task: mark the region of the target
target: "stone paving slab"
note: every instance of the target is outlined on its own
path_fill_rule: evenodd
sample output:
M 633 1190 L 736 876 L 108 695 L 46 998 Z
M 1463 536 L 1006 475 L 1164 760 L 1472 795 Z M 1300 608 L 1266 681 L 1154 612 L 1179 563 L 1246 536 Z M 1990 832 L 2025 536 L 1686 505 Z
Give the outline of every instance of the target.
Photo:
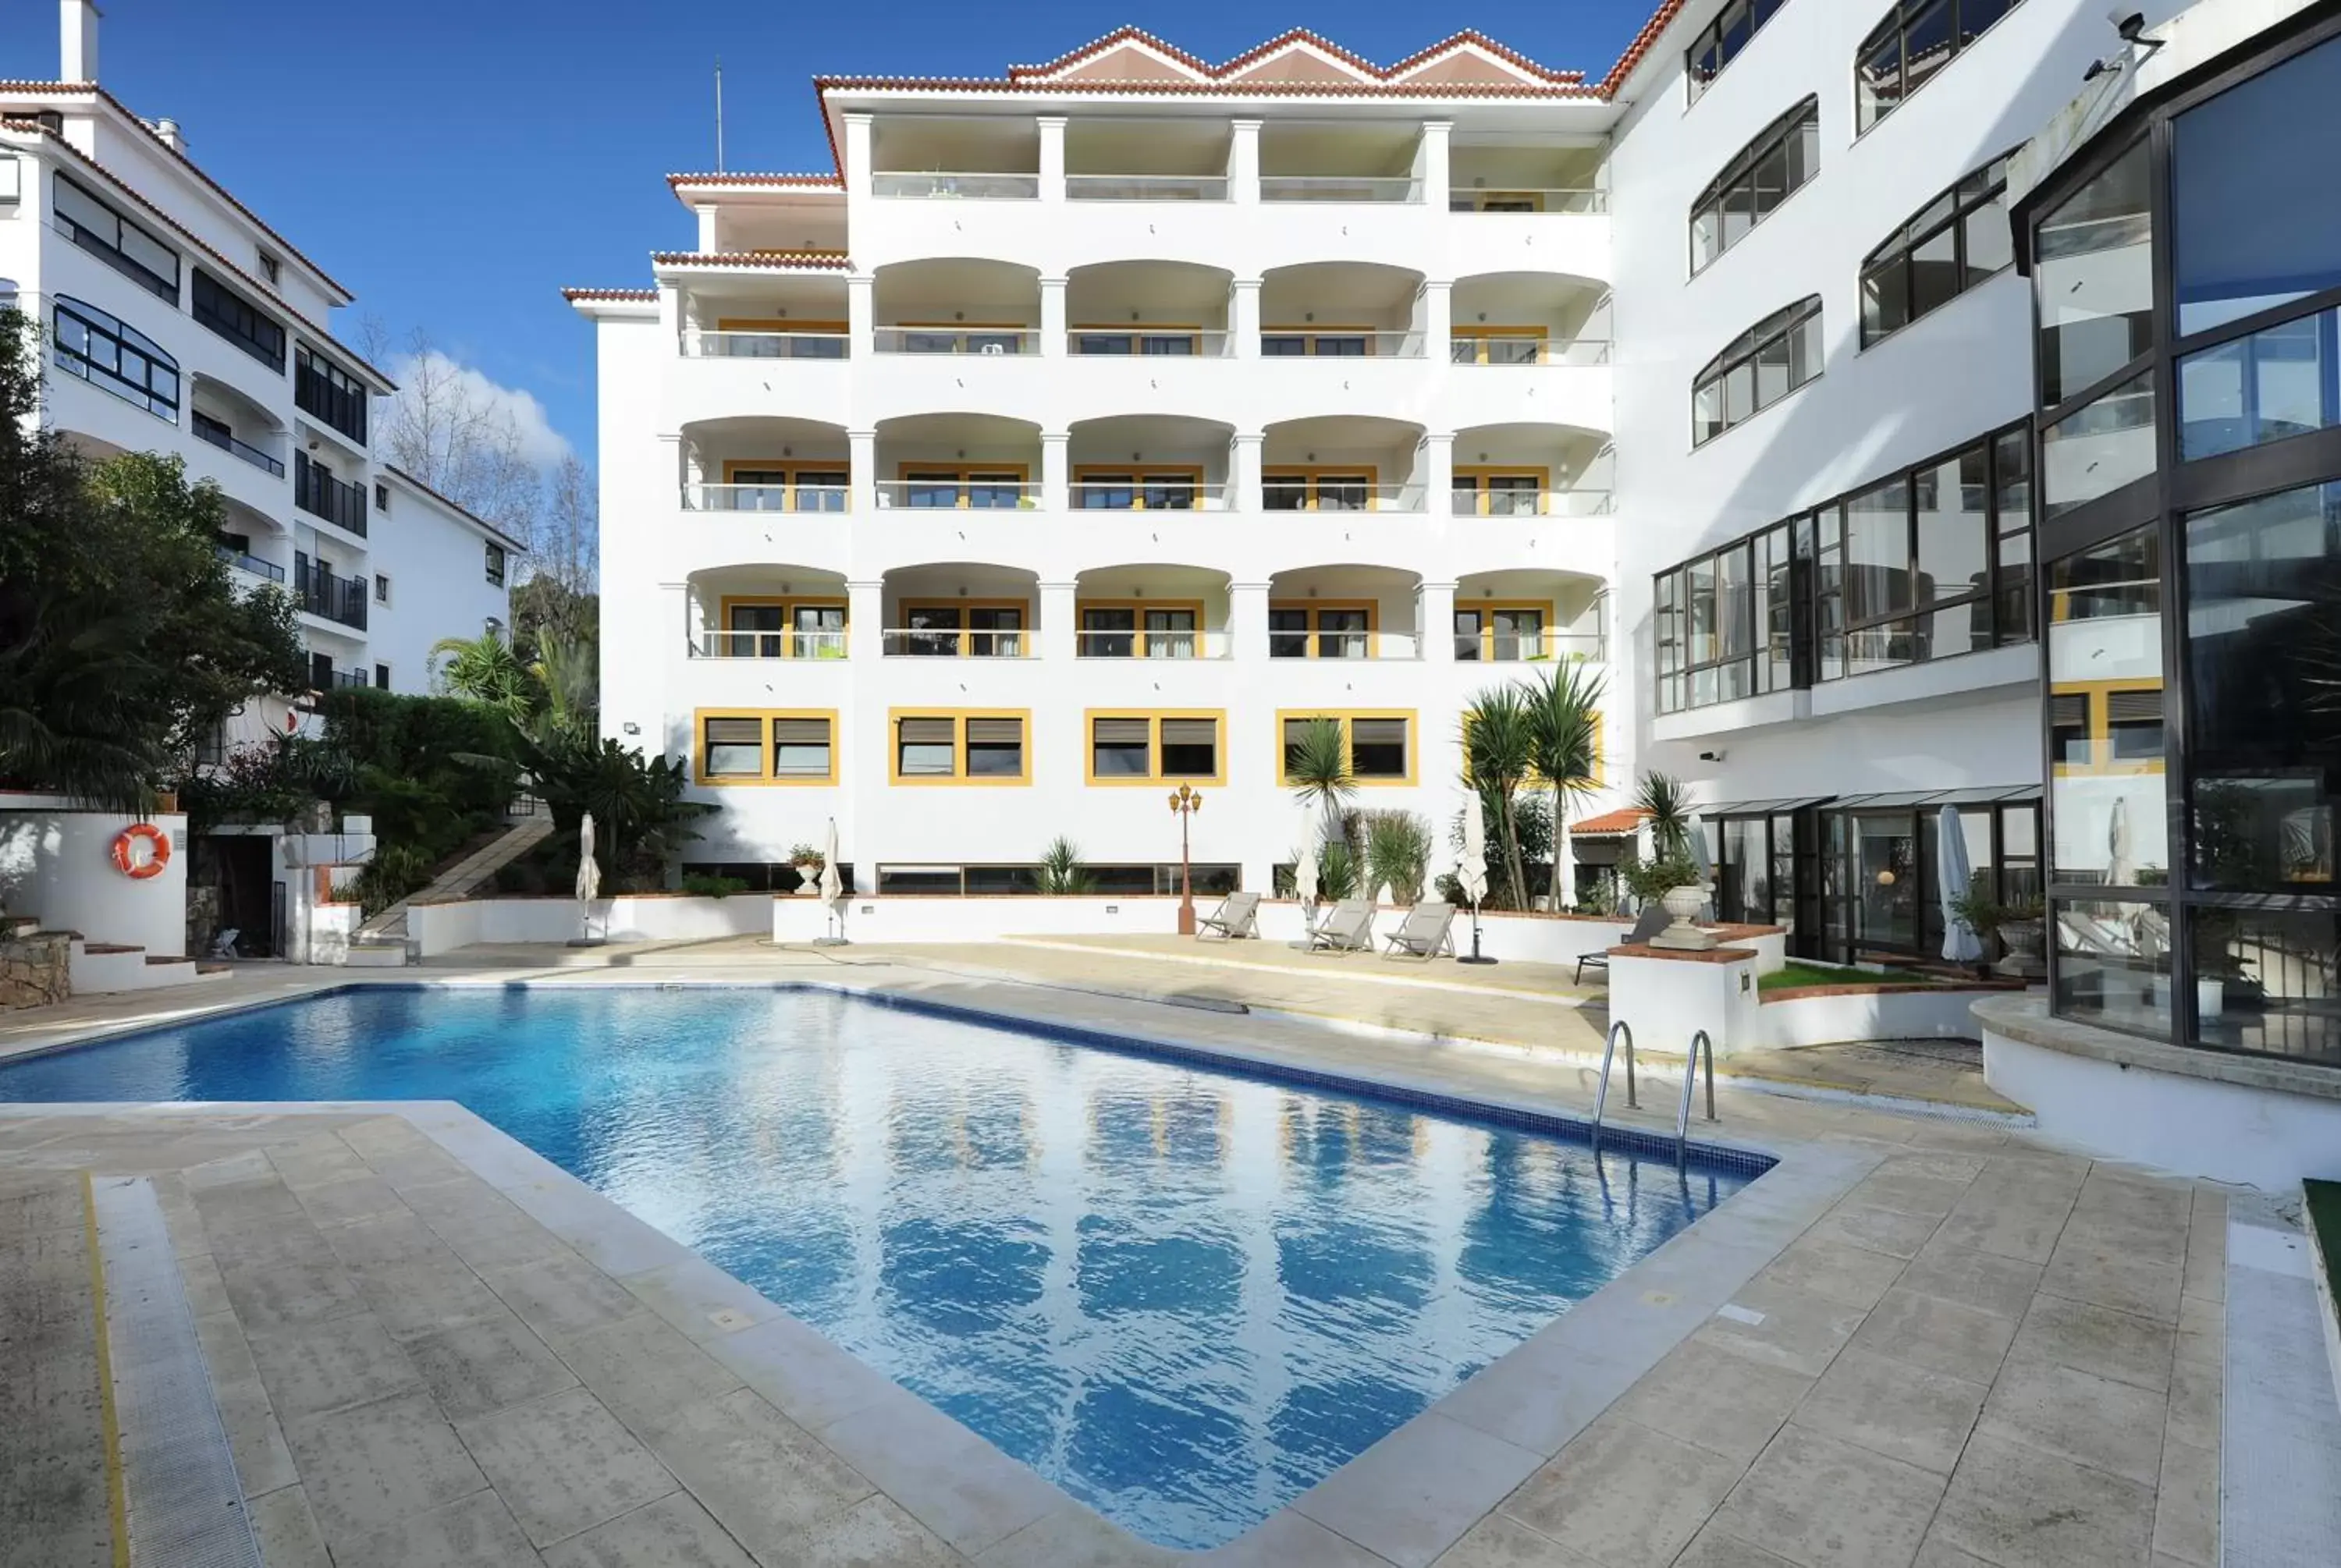
M 1795 1156 L 1261 1528 L 1201 1561 L 1300 1565 L 1417 1563 L 1931 1564 L 2183 1561 L 2217 1536 L 2216 1469 L 2225 1200 L 2217 1192 L 2056 1154 L 2017 1134 L 1726 1090 L 1719 1098 L 1728 1139 Z M 670 1546 L 712 1563 L 1112 1563 L 1166 1561 L 806 1329 L 453 1106 L 0 1109 L 0 1196 L 83 1168 L 155 1175 L 222 1393 L 250 1429 L 237 1459 L 274 1563 L 633 1563 Z M 1228 1055 L 1581 1114 L 1589 1086 L 1546 1062 L 998 984 L 855 961 L 841 978 L 929 998 L 1170 1038 Z M 25 1250 L 17 1233 L 0 1227 L 0 1259 Z M 0 1213 L 57 1216 L 27 1200 Z M 1662 1126 L 1663 1110 L 1619 1119 Z

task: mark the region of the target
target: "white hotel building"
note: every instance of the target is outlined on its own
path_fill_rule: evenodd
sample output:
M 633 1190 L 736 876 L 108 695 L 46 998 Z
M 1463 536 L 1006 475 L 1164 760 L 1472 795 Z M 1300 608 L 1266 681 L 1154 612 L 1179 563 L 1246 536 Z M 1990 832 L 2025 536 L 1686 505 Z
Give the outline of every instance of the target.
M 1362 806 L 1412 808 L 1446 828 L 1459 808 L 1459 711 L 1483 687 L 1583 659 L 1608 682 L 1600 810 L 1620 806 L 1644 766 L 1689 777 L 1711 811 L 1726 916 L 1794 923 L 1794 946 L 1815 956 L 1926 951 L 1940 936 L 1931 872 L 1939 806 L 1958 809 L 1974 862 L 2037 888 L 2043 746 L 2031 579 L 2031 308 L 2004 208 L 2004 160 L 2067 102 L 2114 30 L 2077 0 L 1695 0 L 1663 7 L 1607 77 L 1550 69 L 1468 32 L 1385 68 L 1298 32 L 1217 66 L 1129 28 L 997 80 L 820 79 L 837 173 L 672 175 L 696 242 L 652 255 L 652 287 L 568 290 L 599 334 L 605 727 L 612 735 L 691 759 L 701 793 L 723 807 L 690 858 L 756 874 L 836 823 L 860 892 L 1014 892 L 1054 835 L 1067 834 L 1118 891 L 1174 890 L 1178 838 L 1163 793 L 1183 779 L 1205 789 L 1193 851 L 1216 884 L 1266 888 L 1305 830 L 1279 772 L 1289 722 L 1330 714 L 1349 727 Z
M 190 478 L 217 483 L 229 518 L 218 545 L 244 582 L 278 584 L 295 594 L 314 688 L 362 685 L 428 691 L 427 650 L 438 639 L 510 621 L 508 592 L 521 543 L 381 460 L 375 449 L 377 402 L 395 389 L 382 372 L 334 336 L 326 323 L 352 293 L 198 167 L 175 121 L 141 119 L 98 83 L 98 10 L 86 0 L 61 0 L 61 60 L 57 81 L 0 80 L 0 295 L 35 318 L 45 336 L 44 421 L 93 455 L 147 450 L 183 457 Z

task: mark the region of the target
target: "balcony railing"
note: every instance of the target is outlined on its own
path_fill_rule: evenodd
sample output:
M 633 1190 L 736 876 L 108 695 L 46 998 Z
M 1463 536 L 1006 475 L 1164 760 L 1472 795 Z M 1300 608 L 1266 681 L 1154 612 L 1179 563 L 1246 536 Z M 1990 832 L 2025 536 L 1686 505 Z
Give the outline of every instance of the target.
M 1041 484 L 1007 477 L 990 479 L 978 474 L 961 478 L 939 477 L 931 480 L 911 479 L 879 482 L 875 487 L 877 504 L 882 509 L 938 510 L 1035 510 L 1041 505 Z
M 1263 202 L 1318 202 L 1389 203 L 1420 203 L 1422 199 L 1421 181 L 1412 176 L 1263 175 L 1259 179 L 1260 199 Z
M 283 583 L 285 579 L 285 571 L 283 566 L 221 544 L 215 546 L 215 552 L 219 558 L 235 569 L 276 583 Z
M 1606 660 L 1606 637 L 1600 633 L 1569 632 L 1549 628 L 1540 631 L 1506 632 L 1485 629 L 1477 633 L 1459 632 L 1454 635 L 1454 659 L 1459 662 L 1511 662 L 1546 660 Z
M 1070 174 L 1064 177 L 1068 200 L 1222 202 L 1229 199 L 1229 180 L 1224 174 L 1196 175 Z
M 1225 511 L 1228 507 L 1228 486 L 1174 478 L 1141 476 L 1132 479 L 1091 479 L 1072 481 L 1069 486 L 1070 505 L 1076 511 Z
M 1524 490 L 1485 491 L 1459 491 L 1454 494 L 1452 511 L 1457 517 L 1581 517 L 1610 514 L 1613 509 L 1613 495 L 1609 490 L 1576 489 Z
M 682 352 L 685 357 L 841 360 L 850 357 L 850 335 L 832 332 L 773 331 L 711 331 L 692 329 L 682 333 Z
M 285 471 L 283 462 L 264 451 L 234 437 L 226 431 L 215 428 L 199 420 L 193 422 L 193 430 L 197 438 L 277 477 L 282 477 Z
M 872 194 L 882 198 L 928 199 L 1036 200 L 1041 193 L 1039 174 L 988 172 L 877 172 L 872 174 Z
M 839 660 L 847 657 L 849 632 L 844 630 L 702 630 L 696 634 L 692 647 L 694 658 L 772 660 L 782 659 Z
M 1280 631 L 1271 630 L 1269 635 L 1269 657 L 1278 660 L 1314 659 L 1338 661 L 1391 660 L 1415 660 L 1420 655 L 1420 643 L 1414 634 L 1407 632 L 1353 630 L 1300 630 Z
M 296 452 L 294 474 L 294 503 L 298 508 L 363 537 L 366 534 L 368 523 L 366 493 L 363 487 L 340 481 L 321 465 L 310 461 L 304 453 Z
M 362 630 L 367 626 L 367 583 L 364 578 L 337 579 L 304 555 L 296 554 L 294 578 L 294 589 L 302 610 Z
M 1033 633 L 1028 630 L 963 630 L 945 629 L 892 629 L 882 632 L 882 650 L 883 657 L 952 657 L 1018 659 L 1032 657 L 1035 651 Z
M 1264 483 L 1263 506 L 1268 511 L 1369 512 L 1421 513 L 1426 510 L 1426 489 L 1420 484 L 1380 485 L 1342 482 L 1320 482 L 1306 485 L 1298 481 L 1282 481 L 1271 474 Z
M 1077 633 L 1077 656 L 1085 659 L 1107 659 L 1222 660 L 1231 656 L 1231 634 L 1224 630 L 1082 630 Z
M 735 512 L 739 511 L 842 513 L 850 509 L 850 487 L 844 485 L 691 483 L 682 487 L 682 504 L 684 511 Z
M 1021 326 L 972 327 L 951 326 L 889 326 L 874 329 L 873 352 L 883 354 L 1002 357 L 1039 355 L 1041 334 L 1035 329 Z
M 368 675 L 364 670 L 336 670 L 332 672 L 332 685 L 336 689 L 366 688 L 371 684 Z
M 1610 344 L 1607 339 L 1581 338 L 1549 340 L 1525 334 L 1488 332 L 1456 328 L 1450 337 L 1450 358 L 1454 364 L 1481 366 L 1596 366 L 1609 363 Z
M 1350 360 L 1371 358 L 1419 360 L 1426 356 L 1427 335 L 1418 331 L 1320 331 L 1311 328 L 1274 328 L 1261 331 L 1260 351 L 1262 359 L 1320 358 Z
M 1587 187 L 1452 187 L 1449 192 L 1449 210 L 1457 212 L 1499 213 L 1541 213 L 1597 214 L 1608 212 L 1607 191 Z
M 1126 331 L 1119 327 L 1071 331 L 1067 335 L 1067 352 L 1073 357 L 1225 358 L 1233 352 L 1233 335 L 1219 329 L 1202 330 L 1135 324 Z

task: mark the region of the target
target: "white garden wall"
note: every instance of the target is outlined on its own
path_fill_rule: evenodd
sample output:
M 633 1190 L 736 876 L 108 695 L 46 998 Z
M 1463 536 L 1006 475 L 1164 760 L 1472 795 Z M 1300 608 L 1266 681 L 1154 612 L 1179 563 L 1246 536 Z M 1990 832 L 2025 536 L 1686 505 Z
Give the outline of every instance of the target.
M 411 906 L 407 921 L 409 938 L 422 958 L 431 958 L 476 943 L 566 943 L 585 933 L 579 905 L 573 898 L 520 898 Z M 699 940 L 763 934 L 770 929 L 769 899 L 758 894 L 722 898 L 638 895 L 595 900 L 592 906 L 591 936 L 613 941 Z
M 46 797 L 0 795 L 0 906 L 11 913 L 38 918 L 45 928 L 78 931 L 91 942 L 142 947 L 152 957 L 183 956 L 185 948 L 188 840 L 184 814 L 161 812 L 143 819 L 119 813 L 64 809 Z M 125 829 L 142 819 L 164 829 L 172 850 L 168 864 L 154 877 L 136 880 L 116 869 L 113 842 Z

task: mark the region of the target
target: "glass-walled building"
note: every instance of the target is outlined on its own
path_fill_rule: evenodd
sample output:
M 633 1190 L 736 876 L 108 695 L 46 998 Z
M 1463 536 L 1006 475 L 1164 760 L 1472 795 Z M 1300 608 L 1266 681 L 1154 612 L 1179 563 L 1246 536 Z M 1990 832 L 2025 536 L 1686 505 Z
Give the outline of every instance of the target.
M 2341 768 L 2341 220 L 2330 174 L 2341 162 L 2341 15 L 2321 5 L 2130 103 L 2014 207 L 2020 262 L 2034 285 L 2039 538 L 2047 688 L 2043 705 L 2052 1006 L 2057 1016 L 2193 1047 L 2341 1066 L 2341 898 L 2334 834 Z

